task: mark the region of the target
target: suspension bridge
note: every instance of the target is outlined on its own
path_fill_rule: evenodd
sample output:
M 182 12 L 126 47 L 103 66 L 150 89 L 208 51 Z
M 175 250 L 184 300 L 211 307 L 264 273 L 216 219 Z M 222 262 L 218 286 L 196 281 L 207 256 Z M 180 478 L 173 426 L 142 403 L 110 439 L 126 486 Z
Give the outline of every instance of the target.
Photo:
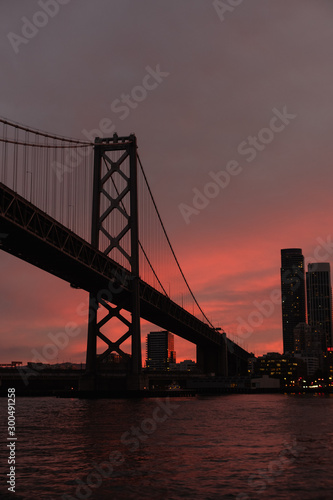
M 0 120 L 0 249 L 68 282 L 73 288 L 81 288 L 89 293 L 89 303 L 86 368 L 87 387 L 94 389 L 101 364 L 114 352 L 127 362 L 128 388 L 141 388 L 142 371 L 141 335 L 140 322 L 142 318 L 195 344 L 197 349 L 197 364 L 202 373 L 214 373 L 221 376 L 246 374 L 248 353 L 213 326 L 201 307 L 188 283 L 169 239 L 147 179 L 138 151 L 136 136 L 97 138 L 92 142 L 54 135 L 4 119 Z M 122 327 L 123 333 L 115 339 L 113 329 L 115 322 Z M 130 346 L 130 353 L 124 348 Z

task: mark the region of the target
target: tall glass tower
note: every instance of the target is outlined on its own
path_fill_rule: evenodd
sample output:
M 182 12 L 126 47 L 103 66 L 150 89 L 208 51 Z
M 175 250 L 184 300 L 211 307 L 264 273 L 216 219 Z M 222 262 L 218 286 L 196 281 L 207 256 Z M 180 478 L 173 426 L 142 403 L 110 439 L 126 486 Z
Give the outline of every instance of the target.
M 330 270 L 330 263 L 315 263 L 308 265 L 308 271 L 306 274 L 308 323 L 322 334 L 322 350 L 326 351 L 327 347 L 332 347 L 332 294 Z
M 283 341 L 283 349 L 285 353 L 294 351 L 294 328 L 300 323 L 306 323 L 306 317 L 305 283 L 304 260 L 301 249 L 297 248 L 281 249 L 281 283 L 282 305 Z
M 169 369 L 169 363 L 176 363 L 176 353 L 174 350 L 174 335 L 167 331 L 159 331 L 157 332 L 150 332 L 147 336 L 147 352 L 146 367 L 150 370 L 157 370 L 164 371 Z

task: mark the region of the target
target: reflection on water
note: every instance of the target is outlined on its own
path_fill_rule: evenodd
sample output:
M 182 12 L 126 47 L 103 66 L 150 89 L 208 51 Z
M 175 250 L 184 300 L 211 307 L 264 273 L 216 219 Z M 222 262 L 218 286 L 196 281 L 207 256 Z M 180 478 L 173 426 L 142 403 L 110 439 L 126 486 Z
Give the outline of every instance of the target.
M 102 400 L 89 400 L 42 398 L 19 398 L 16 403 L 17 421 L 17 494 L 26 499 L 155 499 L 166 500 L 186 498 L 213 500 L 222 499 L 330 499 L 333 485 L 333 397 L 316 396 L 252 395 L 222 395 L 224 396 L 182 399 Z M 8 472 L 6 444 L 6 426 L 3 417 L 1 423 L 1 435 L 5 436 L 0 452 L 1 476 L 5 477 Z M 5 415 L 7 402 L 4 398 L 0 400 L 1 415 Z M 7 492 L 2 481 L 1 494 Z

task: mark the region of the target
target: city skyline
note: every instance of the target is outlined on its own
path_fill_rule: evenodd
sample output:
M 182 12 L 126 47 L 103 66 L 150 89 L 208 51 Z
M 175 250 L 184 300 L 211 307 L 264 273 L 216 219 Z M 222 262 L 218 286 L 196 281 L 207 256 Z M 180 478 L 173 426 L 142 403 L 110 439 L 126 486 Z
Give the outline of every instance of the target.
M 80 13 L 70 1 L 16 53 L 6 35 L 11 32 L 21 34 L 23 16 L 31 20 L 38 6 L 22 2 L 12 3 L 1 20 L 4 38 L 0 51 L 3 63 L 1 115 L 40 129 L 82 139 L 97 135 L 113 135 L 113 126 L 120 135 L 136 134 L 140 152 L 159 210 L 188 282 L 210 320 L 247 349 L 257 354 L 273 351 L 282 352 L 282 331 L 279 269 L 281 248 L 302 247 L 306 261 L 333 263 L 330 206 L 332 180 L 330 125 L 333 70 L 327 63 L 333 38 L 330 19 L 333 8 L 327 2 L 276 2 L 270 7 L 262 0 L 254 6 L 246 1 L 226 15 L 223 23 L 212 5 L 194 0 L 189 7 L 146 2 L 149 18 L 135 3 L 129 8 L 125 3 L 112 10 L 107 3 L 99 10 L 86 1 Z M 65 349 L 59 349 L 58 361 L 85 362 L 87 316 L 77 314 L 86 306 L 87 295 L 1 251 L 0 268 L 2 278 L 0 286 L 2 362 L 14 360 L 32 361 L 51 340 L 49 336 L 63 331 L 68 323 L 75 322 L 81 330 Z M 195 348 L 176 337 L 176 347 L 178 359 L 195 358 Z M 131 98 L 127 106 L 121 96 L 131 95 L 144 82 L 151 88 L 142 101 Z M 83 36 L 77 45 L 70 27 L 74 25 Z M 143 353 L 146 334 L 153 326 L 143 323 L 142 332 Z M 120 27 L 125 19 L 130 34 L 127 38 Z M 160 80 L 147 79 L 153 70 Z M 65 52 L 59 42 L 60 33 L 67 48 Z M 96 52 L 105 62 L 102 67 L 96 58 Z M 163 36 L 172 31 L 172 40 Z M 24 93 L 18 83 L 24 81 Z
M 281 249 L 281 281 L 283 353 L 291 353 L 305 349 L 304 338 L 305 330 L 311 331 L 315 339 L 321 343 L 321 351 L 326 352 L 328 347 L 332 347 L 332 290 L 330 268 L 330 264 L 325 262 L 307 262 L 307 271 L 304 264 L 304 257 L 300 248 Z

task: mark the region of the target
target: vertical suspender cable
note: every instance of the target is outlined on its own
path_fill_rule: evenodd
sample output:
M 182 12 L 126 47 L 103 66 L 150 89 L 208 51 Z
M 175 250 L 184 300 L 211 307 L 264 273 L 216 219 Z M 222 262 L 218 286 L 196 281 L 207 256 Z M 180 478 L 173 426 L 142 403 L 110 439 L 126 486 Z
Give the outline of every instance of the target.
M 166 231 L 160 215 L 158 210 L 153 196 L 145 174 L 139 155 L 137 155 L 141 170 L 143 175 L 149 192 L 155 209 L 157 215 L 165 236 L 167 240 L 169 246 L 178 268 L 189 291 L 192 297 L 203 316 L 211 327 L 214 328 L 210 321 L 205 314 L 202 309 L 194 295 L 187 281 L 176 256 Z

